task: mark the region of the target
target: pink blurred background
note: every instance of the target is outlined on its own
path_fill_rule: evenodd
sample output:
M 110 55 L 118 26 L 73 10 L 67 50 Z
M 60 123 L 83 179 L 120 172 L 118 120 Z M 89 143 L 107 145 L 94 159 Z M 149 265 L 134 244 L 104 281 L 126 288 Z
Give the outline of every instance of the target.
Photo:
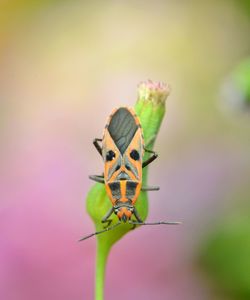
M 1 1 L 0 44 L 0 97 L 2 105 L 1 114 L 1 143 L 0 266 L 0 300 L 44 299 L 94 299 L 94 287 L 95 239 L 77 243 L 80 237 L 93 231 L 94 227 L 85 209 L 85 197 L 91 185 L 87 175 L 102 172 L 103 163 L 92 144 L 93 138 L 101 136 L 107 117 L 113 108 L 122 105 L 132 106 L 136 99 L 136 89 L 138 82 L 149 79 L 167 81 L 172 87 L 172 92 L 167 101 L 167 111 L 155 147 L 160 157 L 150 168 L 150 184 L 161 185 L 161 191 L 150 195 L 150 212 L 148 220 L 182 220 L 184 225 L 176 227 L 141 228 L 130 233 L 114 246 L 108 261 L 106 281 L 106 299 L 142 299 L 173 300 L 216 299 L 213 291 L 195 263 L 199 242 L 213 223 L 234 206 L 239 192 L 250 196 L 249 183 L 250 168 L 249 145 L 250 128 L 248 116 L 223 110 L 219 103 L 219 89 L 223 79 L 235 64 L 250 52 L 249 30 L 250 20 L 236 1 L 189 1 L 180 3 L 175 1 L 109 1 L 105 2 L 67 1 Z

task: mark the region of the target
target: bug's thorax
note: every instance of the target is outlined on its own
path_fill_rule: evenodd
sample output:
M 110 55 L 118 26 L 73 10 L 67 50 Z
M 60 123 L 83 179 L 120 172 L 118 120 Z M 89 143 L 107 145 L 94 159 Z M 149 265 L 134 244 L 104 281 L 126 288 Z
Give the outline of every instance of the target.
M 104 163 L 104 177 L 107 182 L 117 180 L 130 180 L 141 181 L 142 175 L 142 157 L 144 153 L 142 136 L 140 130 L 137 130 L 132 140 L 128 146 L 122 154 L 119 148 L 114 142 L 109 132 L 107 131 L 105 132 L 103 140 L 103 154 L 102 152 Z

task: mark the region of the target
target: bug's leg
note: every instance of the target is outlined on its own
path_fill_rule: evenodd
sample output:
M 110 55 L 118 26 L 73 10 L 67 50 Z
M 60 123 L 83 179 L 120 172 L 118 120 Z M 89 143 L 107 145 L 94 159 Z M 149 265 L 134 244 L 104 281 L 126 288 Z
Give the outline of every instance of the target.
M 132 225 L 131 230 L 134 230 L 138 224 L 139 223 L 143 223 L 143 222 L 140 217 L 135 207 L 134 206 L 134 210 L 133 213 L 136 219 L 137 220 L 133 220 L 129 221 L 130 224 L 130 221 Z
M 104 183 L 102 184 L 106 183 L 104 181 L 104 176 L 102 175 L 90 175 L 89 178 L 90 179 L 94 181 L 100 183 Z
M 133 224 L 130 230 L 134 230 L 136 228 L 136 224 Z M 133 223 L 137 222 L 137 220 L 131 220 L 132 224 Z
M 134 211 L 133 212 L 136 219 L 139 223 L 143 223 L 143 222 L 138 213 L 135 207 L 134 206 Z
M 144 188 L 144 185 L 141 189 L 141 191 L 157 191 L 161 188 L 160 187 L 156 186 L 145 186 Z
M 143 168 L 155 160 L 158 156 L 158 155 L 155 151 L 149 150 L 145 148 L 145 152 L 147 152 L 153 154 L 152 156 L 147 159 L 147 160 L 142 163 L 142 168 Z
M 161 224 L 168 225 L 178 225 L 183 223 L 181 222 L 170 222 L 166 221 L 152 222 L 143 222 L 139 216 L 137 211 L 135 207 L 134 209 L 134 215 L 137 221 L 130 220 L 129 223 L 135 226 L 138 225 L 163 225 Z M 134 229 L 133 227 L 132 229 Z
M 101 156 L 102 156 L 102 149 L 98 142 L 101 142 L 103 140 L 99 138 L 95 138 L 93 141 L 93 143 L 95 147 Z
M 112 222 L 112 219 L 108 219 L 112 214 L 114 210 L 114 209 L 112 206 L 111 208 L 107 213 L 102 219 L 101 222 L 104 223 L 109 223 L 105 226 L 103 227 L 105 228 L 109 227 Z

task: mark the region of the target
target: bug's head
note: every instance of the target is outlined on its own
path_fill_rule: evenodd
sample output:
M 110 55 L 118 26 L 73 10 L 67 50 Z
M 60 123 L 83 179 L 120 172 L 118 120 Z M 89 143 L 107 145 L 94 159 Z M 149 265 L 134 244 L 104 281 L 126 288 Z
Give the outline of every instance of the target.
M 133 213 L 133 206 L 128 207 L 122 206 L 118 207 L 114 207 L 114 212 L 117 216 L 119 219 L 121 221 L 125 223 L 130 220 Z

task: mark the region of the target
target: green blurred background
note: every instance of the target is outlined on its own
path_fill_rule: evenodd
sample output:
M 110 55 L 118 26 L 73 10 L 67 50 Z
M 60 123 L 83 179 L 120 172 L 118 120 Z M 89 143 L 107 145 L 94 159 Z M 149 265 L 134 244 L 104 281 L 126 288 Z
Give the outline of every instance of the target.
M 5 300 L 36 299 L 93 299 L 95 240 L 79 245 L 74 241 L 93 230 L 93 226 L 85 210 L 84 198 L 92 183 L 87 179 L 87 175 L 102 172 L 102 162 L 92 145 L 92 138 L 101 136 L 106 119 L 114 107 L 134 104 L 136 97 L 136 86 L 140 81 L 148 79 L 165 81 L 171 85 L 172 92 L 167 101 L 167 112 L 155 148 L 160 155 L 158 161 L 150 167 L 150 184 L 161 185 L 160 192 L 150 197 L 150 220 L 183 220 L 183 226 L 176 228 L 140 228 L 120 241 L 111 253 L 107 271 L 106 295 L 108 299 L 141 299 L 203 300 L 210 299 L 250 299 L 250 114 L 250 62 L 250 6 L 249 1 L 117 1 L 4 1 L 0 2 L 0 69 L 1 129 L 1 196 L 0 217 L 1 243 L 0 298 Z

